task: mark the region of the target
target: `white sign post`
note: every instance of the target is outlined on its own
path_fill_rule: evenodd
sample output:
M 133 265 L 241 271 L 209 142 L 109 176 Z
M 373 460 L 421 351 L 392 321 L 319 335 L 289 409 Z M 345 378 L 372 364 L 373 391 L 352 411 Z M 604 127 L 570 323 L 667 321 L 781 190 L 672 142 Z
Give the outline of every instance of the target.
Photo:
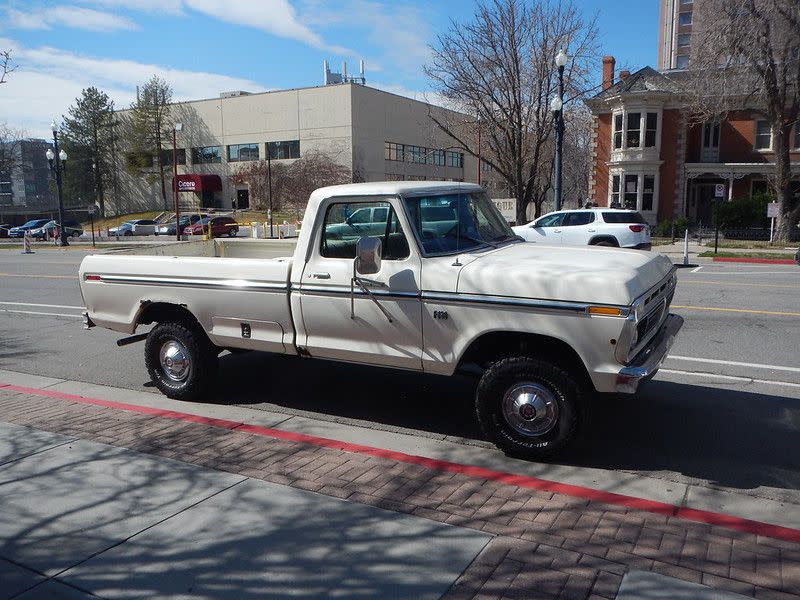
M 774 226 L 775 218 L 779 216 L 779 202 L 767 203 L 767 215 L 770 220 L 770 243 L 772 243 L 773 239 Z

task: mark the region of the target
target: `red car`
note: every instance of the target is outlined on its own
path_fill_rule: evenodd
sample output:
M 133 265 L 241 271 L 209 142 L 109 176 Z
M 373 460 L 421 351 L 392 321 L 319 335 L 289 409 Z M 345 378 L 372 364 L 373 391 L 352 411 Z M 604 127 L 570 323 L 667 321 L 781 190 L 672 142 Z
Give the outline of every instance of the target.
M 191 235 L 201 235 L 210 233 L 212 237 L 224 236 L 235 237 L 239 230 L 239 226 L 237 222 L 230 217 L 222 216 L 205 218 L 192 225 L 188 226 L 184 229 L 184 234 Z

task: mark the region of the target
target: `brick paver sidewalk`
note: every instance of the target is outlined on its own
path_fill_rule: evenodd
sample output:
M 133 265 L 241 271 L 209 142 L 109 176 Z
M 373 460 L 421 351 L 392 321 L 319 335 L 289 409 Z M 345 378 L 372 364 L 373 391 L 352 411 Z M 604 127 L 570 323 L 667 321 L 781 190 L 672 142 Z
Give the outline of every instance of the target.
M 281 484 L 495 534 L 491 542 L 449 590 L 447 598 L 615 598 L 623 576 L 629 569 L 646 570 L 759 598 L 800 598 L 800 544 L 614 505 L 507 485 L 484 479 L 366 455 L 191 422 L 0 389 L 0 420 L 122 447 Z

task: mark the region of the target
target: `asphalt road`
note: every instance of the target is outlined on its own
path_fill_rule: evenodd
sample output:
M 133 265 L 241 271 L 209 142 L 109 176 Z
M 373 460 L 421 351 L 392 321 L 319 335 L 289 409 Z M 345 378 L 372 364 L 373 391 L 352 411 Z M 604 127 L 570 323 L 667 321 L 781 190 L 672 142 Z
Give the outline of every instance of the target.
M 678 482 L 698 483 L 800 505 L 800 454 L 796 451 L 800 432 L 800 303 L 800 268 L 790 265 L 703 264 L 700 269 L 680 270 L 678 291 L 672 305 L 687 320 L 662 371 L 633 398 L 602 397 L 602 409 L 595 411 L 592 431 L 584 446 L 562 462 L 575 466 L 632 472 Z M 394 431 L 425 437 L 450 437 L 467 444 L 482 445 L 472 410 L 472 384 L 468 381 L 327 362 L 253 353 L 222 356 L 217 401 Z M 0 369 L 154 392 L 143 364 L 141 343 L 119 348 L 114 343 L 121 335 L 104 330 L 82 331 L 79 317 L 82 305 L 76 278 L 77 266 L 85 251 L 41 250 L 25 257 L 13 250 L 0 250 Z

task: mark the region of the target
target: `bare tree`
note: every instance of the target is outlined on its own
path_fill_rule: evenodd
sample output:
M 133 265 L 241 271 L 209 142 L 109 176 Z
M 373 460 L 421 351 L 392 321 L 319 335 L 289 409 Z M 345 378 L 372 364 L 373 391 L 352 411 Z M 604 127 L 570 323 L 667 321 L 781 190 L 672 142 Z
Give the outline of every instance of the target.
M 352 174 L 350 169 L 334 160 L 329 154 L 313 150 L 306 153 L 299 159 L 289 164 L 273 160 L 271 166 L 272 196 L 272 206 L 274 211 L 285 209 L 293 210 L 298 219 L 305 206 L 312 191 L 320 187 L 352 182 Z M 235 185 L 248 185 L 254 206 L 264 211 L 269 205 L 269 166 L 266 160 L 258 160 L 241 165 L 230 178 Z
M 168 82 L 155 75 L 142 86 L 141 92 L 137 90 L 137 100 L 132 104 L 127 126 L 132 150 L 126 156 L 129 168 L 135 171 L 155 165 L 158 172 L 164 209 L 168 209 L 166 190 L 165 169 L 171 167 L 171 162 L 166 157 L 163 146 L 170 138 L 172 128 L 171 111 L 172 89 Z
M 572 0 L 553 2 L 546 0 L 480 0 L 469 23 L 452 21 L 449 30 L 438 37 L 432 49 L 432 60 L 425 70 L 438 92 L 455 105 L 476 116 L 470 121 L 431 114 L 433 122 L 470 154 L 481 157 L 504 180 L 517 200 L 517 222 L 527 222 L 528 205 L 534 204 L 534 216 L 538 216 L 551 185 L 553 154 L 551 147 L 555 121 L 548 105 L 557 91 L 557 70 L 553 59 L 561 47 L 573 58 L 565 69 L 565 100 L 570 101 L 583 96 L 590 88 L 589 64 L 596 54 L 597 26 L 594 18 L 586 21 Z M 482 142 L 479 153 L 476 131 L 480 127 Z
M 589 185 L 592 169 L 592 134 L 593 118 L 590 110 L 582 103 L 578 103 L 565 113 L 565 134 L 563 150 L 563 195 L 565 208 L 582 208 L 589 195 Z
M 13 63 L 11 50 L 2 50 L 0 53 L 0 84 L 6 83 L 8 75 L 16 70 L 18 66 L 14 63 Z
M 25 130 L 12 128 L 5 122 L 0 122 L 0 177 L 11 177 L 12 173 L 22 166 L 21 142 L 26 136 Z
M 800 109 L 800 2 L 796 0 L 706 0 L 695 7 L 697 28 L 693 32 L 691 64 L 695 75 L 689 78 L 688 88 L 694 119 L 722 118 L 731 110 L 750 110 L 760 112 L 771 123 L 775 168 L 768 180 L 781 208 L 775 238 L 787 242 L 791 230 L 800 220 L 800 197 L 792 194 L 790 165 L 791 131 L 797 126 Z

